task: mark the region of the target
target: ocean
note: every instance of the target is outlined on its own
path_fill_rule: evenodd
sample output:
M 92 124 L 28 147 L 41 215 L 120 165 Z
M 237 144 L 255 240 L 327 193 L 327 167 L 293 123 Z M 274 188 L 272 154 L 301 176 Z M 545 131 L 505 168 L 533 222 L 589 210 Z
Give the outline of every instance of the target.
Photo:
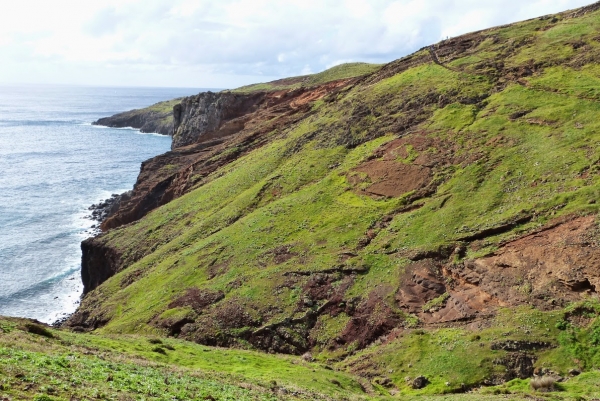
M 33 318 L 50 323 L 73 312 L 78 304 L 82 290 L 80 275 L 81 259 L 80 242 L 91 235 L 95 222 L 89 219 L 89 206 L 116 193 L 121 193 L 132 188 L 139 172 L 141 162 L 169 150 L 172 138 L 156 134 L 143 134 L 133 129 L 116 129 L 93 126 L 92 122 L 100 118 L 131 109 L 145 107 L 160 101 L 195 94 L 205 89 L 161 88 L 126 88 L 55 86 L 0 86 L 0 315 Z

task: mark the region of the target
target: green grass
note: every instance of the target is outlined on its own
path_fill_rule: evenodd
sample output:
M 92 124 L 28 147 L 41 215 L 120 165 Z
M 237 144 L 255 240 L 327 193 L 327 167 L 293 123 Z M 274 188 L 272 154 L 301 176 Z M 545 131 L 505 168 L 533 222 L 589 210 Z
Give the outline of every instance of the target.
M 161 339 L 154 336 L 82 334 L 50 329 L 44 329 L 50 335 L 33 334 L 44 330 L 31 330 L 32 324 L 20 319 L 0 318 L 0 396 L 12 399 L 65 400 L 69 399 L 146 400 L 200 400 L 210 396 L 220 400 L 264 400 L 287 399 L 336 400 L 449 399 L 466 400 L 491 399 L 495 394 L 514 401 L 542 395 L 529 388 L 529 380 L 514 380 L 498 386 L 478 387 L 482 381 L 504 373 L 504 367 L 494 362 L 508 355 L 506 351 L 492 350 L 492 344 L 509 340 L 530 340 L 550 342 L 554 347 L 537 352 L 536 367 L 553 370 L 569 379 L 558 384 L 555 392 L 545 394 L 553 400 L 569 400 L 600 396 L 599 381 L 600 353 L 597 346 L 600 341 L 600 304 L 592 299 L 569 306 L 563 311 L 543 312 L 528 307 L 501 310 L 489 327 L 477 330 L 461 328 L 443 328 L 432 330 L 408 330 L 391 340 L 356 352 L 341 362 L 319 358 L 317 362 L 308 362 L 299 357 L 267 354 L 250 351 L 209 347 L 175 339 Z M 341 326 L 346 317 L 322 319 L 319 325 L 324 341 L 328 336 L 327 331 Z M 561 323 L 573 311 L 591 319 L 587 327 Z M 414 378 L 420 375 L 426 376 L 431 383 L 422 390 L 412 390 L 406 378 Z M 568 371 L 573 368 L 589 370 L 579 376 L 569 378 Z M 476 387 L 468 394 L 460 394 L 463 388 Z M 386 378 L 392 386 L 378 385 Z
M 595 345 L 597 329 L 599 322 L 597 301 L 584 301 L 563 311 L 543 312 L 527 307 L 501 310 L 489 328 L 477 330 L 460 328 L 443 328 L 431 330 L 418 329 L 400 333 L 397 338 L 380 345 L 370 347 L 353 355 L 340 364 L 344 369 L 364 374 L 375 372 L 390 379 L 396 388 L 397 394 L 404 396 L 429 395 L 461 392 L 461 388 L 479 387 L 481 383 L 505 372 L 505 368 L 495 362 L 511 353 L 501 350 L 492 350 L 492 344 L 509 340 L 544 341 L 554 345 L 550 349 L 537 351 L 536 367 L 550 369 L 565 377 L 570 369 L 589 369 L 590 373 L 584 376 L 570 378 L 560 387 L 561 391 L 552 394 L 557 400 L 570 399 L 577 396 L 597 397 L 600 393 L 600 388 L 591 384 L 600 378 L 598 357 L 600 353 Z M 529 380 L 518 380 L 499 386 L 482 387 L 479 394 L 506 394 L 525 397 L 534 393 L 529 387 Z M 583 327 L 570 326 L 561 331 L 558 324 L 569 310 L 584 307 L 593 319 L 589 326 Z M 420 375 L 426 376 L 431 383 L 424 390 L 413 390 L 405 378 L 414 378 Z M 377 366 L 386 366 L 385 370 L 378 370 Z
M 117 337 L 80 334 L 51 330 L 53 339 L 23 331 L 22 320 L 1 318 L 0 326 L 0 396 L 18 399 L 41 399 L 45 396 L 52 400 L 81 399 L 189 400 L 204 399 L 209 396 L 219 400 L 265 400 L 306 398 L 311 399 L 362 399 L 364 394 L 355 379 L 347 374 L 326 369 L 320 364 L 307 362 L 295 357 L 267 355 L 261 353 L 211 348 L 173 339 L 167 340 L 137 336 L 121 336 Z
M 373 73 L 379 69 L 382 65 L 356 62 L 358 63 L 347 63 L 335 66 L 319 73 L 309 75 L 283 79 L 271 82 L 254 84 L 245 86 L 231 90 L 231 92 L 242 93 L 249 93 L 261 91 L 273 91 L 295 89 L 302 87 L 309 87 L 318 85 L 333 81 L 344 79 L 357 77 Z

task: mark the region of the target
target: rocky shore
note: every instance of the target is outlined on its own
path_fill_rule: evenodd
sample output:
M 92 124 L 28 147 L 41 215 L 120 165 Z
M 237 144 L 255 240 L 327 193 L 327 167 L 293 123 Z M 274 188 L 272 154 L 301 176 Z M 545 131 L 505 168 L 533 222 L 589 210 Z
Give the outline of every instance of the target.
M 122 202 L 127 202 L 131 198 L 132 190 L 119 194 L 112 194 L 111 197 L 100 201 L 96 204 L 92 204 L 88 209 L 91 213 L 84 217 L 98 223 L 92 226 L 95 236 L 101 232 L 100 225 L 108 218 L 115 214 L 119 209 Z

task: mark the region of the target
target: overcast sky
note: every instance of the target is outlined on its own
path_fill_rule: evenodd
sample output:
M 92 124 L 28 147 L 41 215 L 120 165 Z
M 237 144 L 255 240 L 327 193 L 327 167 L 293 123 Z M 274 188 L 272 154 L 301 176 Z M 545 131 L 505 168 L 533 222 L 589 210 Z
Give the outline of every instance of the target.
M 208 88 L 227 88 L 284 77 L 322 71 L 327 68 L 347 61 L 387 62 L 401 57 L 445 37 L 574 8 L 589 4 L 591 0 L 300 0 L 0 0 L 0 83 L 30 83 L 141 86 L 166 86 Z

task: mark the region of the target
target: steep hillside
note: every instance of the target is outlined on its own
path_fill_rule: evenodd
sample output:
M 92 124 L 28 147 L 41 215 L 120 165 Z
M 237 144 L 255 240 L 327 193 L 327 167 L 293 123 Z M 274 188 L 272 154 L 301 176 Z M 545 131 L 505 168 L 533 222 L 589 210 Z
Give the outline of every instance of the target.
M 175 111 L 176 139 L 181 146 L 144 164 L 132 199 L 102 226 L 109 231 L 83 243 L 83 277 L 87 296 L 66 325 L 79 330 L 95 330 L 101 334 L 136 333 L 178 337 L 204 344 L 300 355 L 307 352 L 369 381 L 379 391 L 391 394 L 459 392 L 478 386 L 514 381 L 497 391 L 525 391 L 527 377 L 550 372 L 566 376 L 600 367 L 598 302 L 600 249 L 597 218 L 600 172 L 600 3 L 582 9 L 482 31 L 447 40 L 386 65 L 368 75 L 304 87 L 265 92 L 206 94 L 184 99 Z M 424 390 L 413 379 L 425 374 Z

